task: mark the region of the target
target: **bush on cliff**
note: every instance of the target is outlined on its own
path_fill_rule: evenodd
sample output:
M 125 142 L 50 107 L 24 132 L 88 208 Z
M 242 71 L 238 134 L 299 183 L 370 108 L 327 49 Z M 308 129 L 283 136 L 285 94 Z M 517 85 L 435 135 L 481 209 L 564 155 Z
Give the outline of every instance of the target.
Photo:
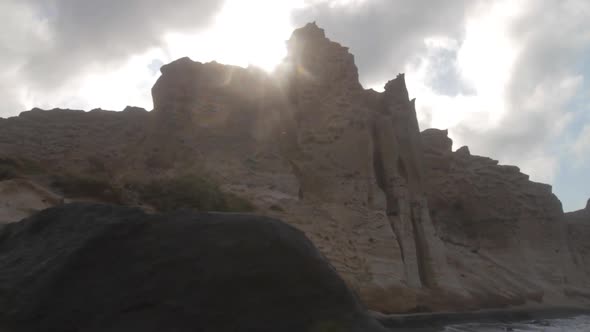
M 52 186 L 61 191 L 67 196 L 72 197 L 84 197 L 98 199 L 106 202 L 115 203 L 121 203 L 123 202 L 121 191 L 112 184 L 108 179 L 103 177 L 77 174 L 69 174 L 65 175 L 58 175 L 53 177 Z
M 0 181 L 12 179 L 27 175 L 41 173 L 42 171 L 41 167 L 34 162 L 29 160 L 22 159 L 16 160 L 16 159 L 0 157 Z
M 156 179 L 144 184 L 137 184 L 130 186 L 138 193 L 141 200 L 151 205 L 160 211 L 171 211 L 186 208 L 204 211 L 239 212 L 246 212 L 254 210 L 254 206 L 248 201 L 234 194 L 222 191 L 217 185 L 196 175 L 184 175 L 179 177 Z
M 0 164 L 0 181 L 8 180 L 11 179 L 16 178 L 20 175 L 19 174 L 15 168 L 10 166 L 11 165 L 6 165 Z

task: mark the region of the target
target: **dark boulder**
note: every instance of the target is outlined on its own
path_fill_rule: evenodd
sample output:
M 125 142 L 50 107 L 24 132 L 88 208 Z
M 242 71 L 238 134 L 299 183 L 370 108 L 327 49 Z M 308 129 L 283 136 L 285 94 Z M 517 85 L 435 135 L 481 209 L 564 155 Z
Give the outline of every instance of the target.
M 159 215 L 147 215 L 137 209 L 107 205 L 71 204 L 45 210 L 20 222 L 6 226 L 0 232 L 0 326 L 15 331 L 371 331 L 381 331 L 382 327 L 368 316 L 355 297 L 302 232 L 277 220 L 259 216 L 240 214 L 200 213 L 185 211 Z

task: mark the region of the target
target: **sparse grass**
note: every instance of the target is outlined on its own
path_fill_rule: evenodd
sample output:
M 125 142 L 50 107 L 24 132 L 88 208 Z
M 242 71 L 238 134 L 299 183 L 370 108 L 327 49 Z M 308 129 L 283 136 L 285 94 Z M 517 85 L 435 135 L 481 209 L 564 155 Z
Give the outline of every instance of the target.
M 330 321 L 324 321 L 326 322 L 321 322 L 312 327 L 311 331 L 314 332 L 344 332 L 349 330 L 345 328 L 344 328 L 342 324 L 338 322 Z
M 269 207 L 270 210 L 279 212 L 283 212 L 285 211 L 281 206 L 274 204 Z
M 146 184 L 135 184 L 131 186 L 134 190 L 138 192 L 141 200 L 151 205 L 161 211 L 169 211 L 186 208 L 204 211 L 239 212 L 244 212 L 253 211 L 255 208 L 250 202 L 232 193 L 223 192 L 217 185 L 196 175 L 185 175 L 172 178 L 164 179 L 156 179 Z
M 19 177 L 20 173 L 13 167 L 9 165 L 4 165 L 0 164 L 0 181 L 8 180 L 13 179 Z
M 38 164 L 32 161 L 23 159 L 0 158 L 0 181 L 12 179 L 21 177 L 27 175 L 41 173 L 42 169 Z
M 67 197 L 74 198 L 91 198 L 110 203 L 121 204 L 128 202 L 127 194 L 135 193 L 140 200 L 151 205 L 159 211 L 171 211 L 184 208 L 194 209 L 202 211 L 241 212 L 255 211 L 254 205 L 247 200 L 232 193 L 222 191 L 217 184 L 207 180 L 200 176 L 192 174 L 168 178 L 162 178 L 154 179 L 148 182 L 128 182 L 124 188 L 114 185 L 110 178 L 103 170 L 102 163 L 96 162 L 92 163 L 95 169 L 92 173 L 86 173 L 46 174 L 51 181 L 51 187 L 60 192 Z M 0 181 L 22 177 L 28 175 L 46 173 L 39 165 L 31 161 L 19 160 L 0 157 Z
M 69 175 L 59 175 L 53 177 L 52 186 L 63 192 L 66 196 L 77 197 L 83 197 L 94 198 L 113 203 L 120 203 L 122 200 L 121 193 L 118 189 L 114 187 L 108 179 L 101 177 L 94 177 L 87 175 L 67 174 Z

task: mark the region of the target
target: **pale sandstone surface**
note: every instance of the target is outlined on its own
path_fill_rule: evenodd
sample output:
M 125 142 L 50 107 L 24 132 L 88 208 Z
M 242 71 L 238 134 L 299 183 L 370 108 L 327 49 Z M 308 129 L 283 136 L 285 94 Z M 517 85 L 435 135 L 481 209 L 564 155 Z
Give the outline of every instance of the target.
M 588 252 L 577 239 L 574 250 L 560 204 L 549 186 L 532 182 L 514 166 L 502 166 L 488 158 L 471 156 L 465 147 L 454 152 L 445 131 L 429 130 L 420 133 L 413 100 L 409 98 L 403 74 L 388 82 L 383 93 L 362 89 L 353 57 L 346 48 L 326 38 L 323 30 L 312 23 L 294 32 L 288 43 L 289 55 L 273 76 L 256 69 L 196 62 L 185 57 L 162 67 L 162 75 L 152 89 L 154 111 L 131 108 L 123 112 L 31 111 L 0 122 L 0 153 L 37 161 L 52 171 L 71 171 L 106 175 L 116 184 L 128 178 L 146 179 L 196 171 L 217 181 L 224 189 L 253 201 L 260 213 L 279 218 L 303 230 L 370 309 L 389 312 L 490 307 L 536 301 L 565 301 L 567 288 L 588 289 L 580 272 Z
M 468 147 L 462 147 L 455 152 L 451 150 L 452 142 L 443 130 L 429 129 L 422 133 L 427 168 L 428 194 L 431 215 L 445 244 L 450 265 L 461 272 L 462 284 L 470 294 L 493 305 L 502 303 L 523 304 L 529 301 L 562 301 L 564 289 L 580 281 L 583 266 L 574 262 L 570 248 L 571 239 L 568 234 L 568 225 L 564 224 L 561 204 L 548 185 L 532 182 L 517 167 L 500 165 L 490 158 L 470 155 Z
M 59 196 L 29 180 L 19 179 L 0 181 L 0 224 L 3 224 L 18 221 L 32 214 L 50 207 L 60 204 L 63 200 Z

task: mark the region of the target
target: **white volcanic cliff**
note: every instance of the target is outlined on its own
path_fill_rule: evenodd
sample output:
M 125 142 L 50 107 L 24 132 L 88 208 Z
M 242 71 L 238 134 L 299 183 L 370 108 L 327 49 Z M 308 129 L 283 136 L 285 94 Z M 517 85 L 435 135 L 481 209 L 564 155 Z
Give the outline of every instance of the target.
M 122 112 L 56 110 L 47 112 L 36 109 L 8 119 L 0 119 L 0 154 L 11 160 L 29 160 L 39 164 L 48 174 L 71 173 L 102 177 L 123 194 L 118 196 L 118 203 L 146 206 L 127 183 L 197 172 L 218 184 L 224 191 L 251 201 L 258 213 L 277 217 L 304 231 L 369 308 L 386 312 L 478 308 L 530 303 L 587 303 L 589 297 L 589 250 L 578 229 L 588 232 L 589 218 L 566 217 L 550 186 L 532 182 L 517 167 L 500 165 L 492 159 L 470 155 L 466 146 L 454 152 L 446 132 L 430 128 L 420 133 L 413 99 L 409 99 L 403 73 L 387 83 L 383 93 L 362 89 L 353 57 L 346 48 L 326 38 L 323 30 L 312 23 L 294 32 L 288 43 L 289 56 L 272 76 L 257 69 L 195 62 L 185 57 L 162 67 L 162 75 L 152 89 L 154 111 L 129 108 Z M 16 177 L 27 178 L 52 189 L 48 175 L 29 175 L 23 171 Z M 63 193 L 66 198 L 105 200 L 103 191 L 100 197 L 76 197 Z

